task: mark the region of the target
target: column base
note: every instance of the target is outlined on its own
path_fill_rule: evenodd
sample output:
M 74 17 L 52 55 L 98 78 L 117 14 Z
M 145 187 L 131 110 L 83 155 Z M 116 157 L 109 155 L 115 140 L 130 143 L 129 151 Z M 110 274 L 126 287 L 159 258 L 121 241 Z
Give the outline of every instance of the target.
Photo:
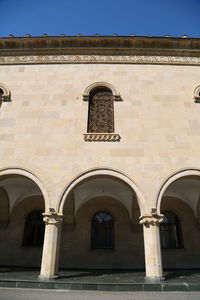
M 163 277 L 145 277 L 145 281 L 149 283 L 157 283 L 162 282 L 166 279 Z
M 49 281 L 54 280 L 59 278 L 59 276 L 57 275 L 53 275 L 49 276 L 39 275 L 38 278 L 39 281 Z

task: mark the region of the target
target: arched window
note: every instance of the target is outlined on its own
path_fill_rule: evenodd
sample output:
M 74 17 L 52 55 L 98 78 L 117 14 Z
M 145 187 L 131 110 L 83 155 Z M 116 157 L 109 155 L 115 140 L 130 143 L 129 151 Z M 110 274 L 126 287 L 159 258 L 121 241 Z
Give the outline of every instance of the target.
M 173 212 L 169 211 L 164 211 L 166 212 L 163 212 L 164 217 L 164 221 L 160 225 L 161 243 L 161 247 L 164 249 L 173 249 L 182 248 L 183 246 L 181 238 L 181 232 L 180 223 L 178 217 Z
M 90 92 L 89 101 L 88 124 L 88 133 L 113 133 L 114 131 L 114 104 L 113 95 L 110 89 L 105 87 L 99 87 Z
M 114 101 L 116 102 L 123 101 L 119 93 L 114 86 L 106 82 L 97 82 L 88 86 L 85 90 L 83 96 L 83 100 L 89 102 L 88 108 L 88 112 L 87 133 L 83 134 L 85 141 L 90 142 L 114 142 L 118 141 L 119 142 L 121 138 L 119 134 L 115 133 L 114 122 Z
M 113 249 L 114 247 L 114 232 L 113 219 L 112 215 L 104 211 L 100 211 L 94 215 L 92 219 L 91 230 L 91 248 L 94 249 Z
M 11 101 L 11 95 L 10 91 L 6 85 L 2 83 L 0 83 L 0 102 L 4 102 Z
M 37 247 L 41 247 L 43 244 L 44 236 L 44 232 L 45 226 L 43 221 L 42 210 L 35 210 L 31 212 L 27 216 L 24 229 L 23 244 L 23 246 Z
M 200 85 L 199 85 L 195 88 L 194 93 L 194 100 L 196 103 L 200 103 Z

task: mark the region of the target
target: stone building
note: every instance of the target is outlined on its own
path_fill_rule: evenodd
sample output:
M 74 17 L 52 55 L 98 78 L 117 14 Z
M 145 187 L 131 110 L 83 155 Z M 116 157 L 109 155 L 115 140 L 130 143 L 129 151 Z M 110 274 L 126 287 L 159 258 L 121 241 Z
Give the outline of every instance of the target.
M 28 35 L 22 38 L 9 37 L 0 39 L 0 226 L 0 265 L 37 267 L 41 267 L 40 279 L 47 279 L 58 275 L 59 268 L 116 269 L 146 269 L 146 278 L 153 279 L 163 278 L 163 268 L 200 268 L 199 222 L 200 218 L 200 103 L 200 39 L 184 37 L 179 38 L 165 37 L 80 36 L 32 37 Z

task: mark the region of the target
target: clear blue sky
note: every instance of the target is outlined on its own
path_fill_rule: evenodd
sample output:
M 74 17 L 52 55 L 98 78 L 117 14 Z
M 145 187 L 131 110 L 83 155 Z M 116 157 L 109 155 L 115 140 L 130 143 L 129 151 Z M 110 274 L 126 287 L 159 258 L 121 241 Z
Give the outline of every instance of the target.
M 116 33 L 120 35 L 127 35 L 131 34 L 161 36 L 166 35 L 179 36 L 186 34 L 192 37 L 200 37 L 200 0 L 104 0 L 11 0 L 0 0 L 0 9 L 1 13 L 0 22 L 0 37 L 6 36 L 10 34 L 17 36 L 22 36 L 28 33 L 34 36 L 41 35 L 45 33 L 49 35 L 58 35 L 62 33 L 69 35 L 75 35 L 80 33 L 86 35 L 93 35 L 97 33 L 104 35 L 110 35 Z

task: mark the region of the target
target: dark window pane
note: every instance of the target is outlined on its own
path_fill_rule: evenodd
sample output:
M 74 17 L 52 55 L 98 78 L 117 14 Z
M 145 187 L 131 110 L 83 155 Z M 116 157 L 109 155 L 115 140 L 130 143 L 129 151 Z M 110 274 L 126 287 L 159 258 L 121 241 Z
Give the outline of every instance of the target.
M 168 211 L 163 213 L 164 215 L 164 220 L 162 224 L 161 222 L 160 229 L 161 241 L 161 245 L 163 249 L 173 249 L 180 248 L 182 245 L 181 240 L 180 227 L 180 223 L 178 217 L 173 213 Z
M 99 213 L 95 214 L 92 220 L 91 231 L 91 247 L 94 248 L 99 249 L 108 248 L 112 249 L 114 245 L 113 236 L 113 219 L 111 215 L 109 213 L 105 212 L 97 212 Z
M 27 217 L 25 224 L 23 242 L 23 246 L 26 246 L 39 247 L 43 245 L 44 235 L 44 230 L 45 228 L 43 220 L 42 211 L 40 210 L 34 210 L 36 211 L 32 211 Z

